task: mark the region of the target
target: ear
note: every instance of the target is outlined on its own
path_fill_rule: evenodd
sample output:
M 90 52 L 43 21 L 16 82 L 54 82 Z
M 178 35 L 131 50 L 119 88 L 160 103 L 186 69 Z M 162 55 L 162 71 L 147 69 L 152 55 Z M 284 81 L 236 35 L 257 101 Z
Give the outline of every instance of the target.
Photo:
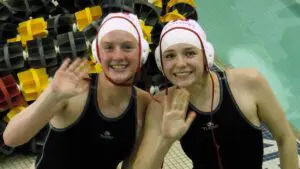
M 205 44 L 205 51 L 207 56 L 206 57 L 209 70 L 212 66 L 213 66 L 215 53 L 214 48 L 212 44 L 210 42 L 206 41 Z
M 160 53 L 159 44 L 155 51 L 155 58 L 156 64 L 159 70 L 163 73 L 161 62 L 161 58 Z
M 100 59 L 99 61 L 97 51 L 97 45 L 96 47 L 97 43 L 97 39 L 96 41 L 97 35 L 96 38 L 93 40 L 91 48 L 92 52 L 93 59 L 97 61 L 99 63 L 100 63 Z M 98 46 L 99 49 L 101 47 L 99 46 Z
M 143 38 L 141 40 L 141 62 L 140 60 L 141 66 L 147 62 L 145 61 L 147 61 L 150 50 L 148 42 Z

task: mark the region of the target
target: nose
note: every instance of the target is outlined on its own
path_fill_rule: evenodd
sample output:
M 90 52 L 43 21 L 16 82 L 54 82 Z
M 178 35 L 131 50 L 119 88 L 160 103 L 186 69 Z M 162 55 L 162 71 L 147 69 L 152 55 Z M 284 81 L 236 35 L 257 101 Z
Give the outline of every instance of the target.
M 186 60 L 182 55 L 178 55 L 176 58 L 176 66 L 179 67 L 185 67 L 187 65 Z
M 116 47 L 113 53 L 113 58 L 116 60 L 120 60 L 124 59 L 124 53 L 121 48 L 122 47 L 117 46 L 119 47 Z

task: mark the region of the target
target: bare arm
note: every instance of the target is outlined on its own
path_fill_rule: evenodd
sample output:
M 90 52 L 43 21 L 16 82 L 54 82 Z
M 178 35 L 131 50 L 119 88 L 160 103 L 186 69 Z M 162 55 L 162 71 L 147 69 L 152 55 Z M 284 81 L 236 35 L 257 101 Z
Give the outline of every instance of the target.
M 143 130 L 144 130 L 145 116 L 147 109 L 152 99 L 152 98 L 148 93 L 137 88 L 136 88 L 138 92 L 138 104 L 137 123 L 137 132 L 136 141 L 133 150 L 131 154 L 127 159 L 123 161 L 122 168 L 123 169 L 128 169 L 132 168 L 134 162 L 136 158 L 138 148 L 140 147 L 141 141 L 144 133 Z
M 67 59 L 56 72 L 52 82 L 44 91 L 35 102 L 15 116 L 8 124 L 4 132 L 3 137 L 5 144 L 12 147 L 18 146 L 23 144 L 27 142 L 39 132 L 51 119 L 53 117 L 59 113 L 63 112 L 69 98 L 73 97 L 87 90 L 89 85 L 89 83 L 84 79 L 87 78 L 87 69 L 82 70 L 82 67 L 86 65 L 86 60 L 76 59 L 72 64 L 70 59 Z
M 13 118 L 11 120 L 8 124 L 4 132 L 3 137 L 5 144 L 9 146 L 14 147 L 21 145 L 27 142 L 39 132 L 41 128 L 45 126 L 56 113 L 61 112 L 66 105 L 66 101 L 60 101 L 57 95 L 53 94 L 48 87 L 40 96 L 36 101 L 19 113 Z
M 121 169 L 128 169 L 132 168 L 133 162 L 135 160 L 138 147 L 140 146 L 142 136 L 143 132 L 142 134 L 142 129 L 143 128 L 139 127 L 137 133 L 138 133 L 135 145 L 134 146 L 133 150 L 131 154 L 128 158 L 123 161 Z
M 189 93 L 188 95 L 187 91 L 180 90 L 176 91 L 172 98 L 166 96 L 164 101 L 162 101 L 163 105 L 155 101 L 152 102 L 147 110 L 145 124 L 144 135 L 140 146 L 137 155 L 133 168 L 136 169 L 159 169 L 162 165 L 165 157 L 170 148 L 175 141 L 179 139 L 185 134 L 195 117 L 195 113 L 190 113 L 186 119 L 186 115 Z
M 255 82 L 254 89 L 257 100 L 258 113 L 259 117 L 262 121 L 266 122 L 272 134 L 276 140 L 279 148 L 281 168 L 284 169 L 297 169 L 299 168 L 298 164 L 297 145 L 296 139 L 290 127 L 282 109 L 275 97 L 266 79 L 261 75 L 257 72 L 252 72 L 256 75 L 254 82 Z
M 161 168 L 164 158 L 167 153 L 169 149 L 173 143 L 166 140 L 162 137 L 161 136 L 161 126 L 163 111 L 162 105 L 154 101 L 149 105 L 149 107 L 146 114 L 146 118 L 144 130 L 144 135 L 142 139 L 141 145 L 138 151 L 137 156 L 137 157 L 134 164 L 133 169 L 157 169 Z

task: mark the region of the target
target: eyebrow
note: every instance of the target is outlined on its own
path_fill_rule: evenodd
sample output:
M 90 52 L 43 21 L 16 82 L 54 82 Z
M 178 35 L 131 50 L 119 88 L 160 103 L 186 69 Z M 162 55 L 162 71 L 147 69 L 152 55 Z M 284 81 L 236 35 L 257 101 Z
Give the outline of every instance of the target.
M 115 43 L 114 42 L 108 41 L 102 41 L 102 43 L 111 44 Z M 134 41 L 126 41 L 122 42 L 122 44 L 127 43 L 134 43 Z
M 190 47 L 182 49 L 185 51 L 196 50 L 196 48 L 194 47 Z M 164 54 L 168 53 L 177 52 L 173 49 L 170 49 L 166 50 L 164 53 L 163 51 Z
M 171 53 L 176 51 L 173 49 L 169 49 L 163 52 L 164 54 L 167 53 Z
M 190 47 L 188 48 L 183 49 L 186 51 L 192 50 L 196 50 L 196 48 L 194 47 Z

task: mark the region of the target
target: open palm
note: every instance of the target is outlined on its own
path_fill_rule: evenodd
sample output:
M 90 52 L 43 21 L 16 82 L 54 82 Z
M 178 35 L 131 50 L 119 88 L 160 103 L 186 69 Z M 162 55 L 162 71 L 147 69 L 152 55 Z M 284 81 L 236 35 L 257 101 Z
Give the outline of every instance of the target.
M 74 61 L 72 63 L 70 59 L 66 59 L 61 66 L 56 72 L 53 79 L 51 86 L 53 92 L 59 95 L 61 98 L 66 99 L 77 95 L 83 92 L 88 90 L 89 86 L 88 66 L 86 65 L 87 61 L 86 59 L 82 59 L 78 58 Z
M 187 110 L 189 97 L 189 93 L 184 89 L 176 89 L 172 99 L 168 98 L 168 96 L 165 97 L 164 113 L 163 117 L 162 126 L 161 125 L 163 136 L 166 138 L 173 141 L 178 140 L 186 133 L 192 122 L 196 116 L 195 112 L 189 113 L 189 114 L 187 118 L 186 117 Z

